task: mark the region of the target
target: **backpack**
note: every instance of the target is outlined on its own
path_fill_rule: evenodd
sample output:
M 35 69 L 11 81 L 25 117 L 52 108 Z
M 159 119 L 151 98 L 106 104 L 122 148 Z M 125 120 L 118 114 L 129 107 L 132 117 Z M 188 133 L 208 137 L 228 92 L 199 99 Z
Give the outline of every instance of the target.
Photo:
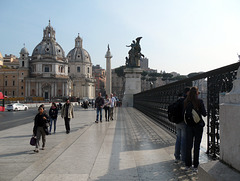
M 178 99 L 177 101 L 173 103 L 168 106 L 168 117 L 169 121 L 177 124 L 183 121 L 183 100 L 185 99 Z
M 194 109 L 192 103 L 188 103 L 188 104 L 184 112 L 184 120 L 187 125 L 192 126 L 196 125 L 201 119 L 199 115 Z

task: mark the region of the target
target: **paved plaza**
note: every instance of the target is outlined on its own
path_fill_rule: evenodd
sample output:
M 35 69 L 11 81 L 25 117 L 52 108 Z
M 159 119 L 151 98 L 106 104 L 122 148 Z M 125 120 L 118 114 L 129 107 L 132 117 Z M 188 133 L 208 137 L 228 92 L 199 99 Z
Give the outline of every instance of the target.
M 132 181 L 169 180 L 173 181 L 178 180 L 197 180 L 199 175 L 191 170 L 185 171 L 183 165 L 174 163 L 174 152 L 175 136 L 154 123 L 152 120 L 134 108 L 129 107 L 127 108 L 117 108 L 114 114 L 114 121 L 106 122 L 104 118 L 102 123 L 94 123 L 96 114 L 94 109 L 90 108 L 85 110 L 75 111 L 75 118 L 71 120 L 71 133 L 66 135 L 63 118 L 59 117 L 57 123 L 57 133 L 47 136 L 46 150 L 42 150 L 38 153 L 33 152 L 34 148 L 29 143 L 32 133 L 33 123 L 27 124 L 6 130 L 0 132 L 0 181 L 7 181 L 11 180 L 18 181 L 46 181 L 50 180 L 79 181 L 106 180 L 127 181 Z M 209 161 L 202 150 L 200 161 L 202 163 Z

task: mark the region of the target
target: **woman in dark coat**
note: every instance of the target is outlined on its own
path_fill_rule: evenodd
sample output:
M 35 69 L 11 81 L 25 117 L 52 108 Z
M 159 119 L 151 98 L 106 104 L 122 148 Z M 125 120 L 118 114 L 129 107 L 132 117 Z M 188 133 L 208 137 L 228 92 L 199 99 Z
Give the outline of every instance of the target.
M 200 147 L 203 131 L 205 124 L 202 118 L 202 116 L 206 117 L 206 111 L 204 105 L 203 100 L 198 98 L 199 92 L 197 87 L 192 87 L 187 97 L 184 101 L 184 106 L 185 110 L 189 105 L 192 105 L 193 109 L 197 112 L 200 118 L 200 120 L 198 123 L 191 125 L 187 125 L 186 130 L 186 157 L 185 164 L 187 168 L 191 168 L 192 166 L 193 165 L 196 172 L 199 164 L 199 157 Z M 194 144 L 194 152 L 193 162 L 192 159 L 192 150 Z
M 54 122 L 54 135 L 56 131 L 56 124 L 58 113 L 58 107 L 57 109 L 56 103 L 53 102 L 51 107 L 49 111 L 50 123 L 49 135 L 50 133 L 51 135 L 52 125 Z
M 40 140 L 42 135 L 42 150 L 46 149 L 45 148 L 46 138 L 46 132 L 48 128 L 46 127 L 46 123 L 49 123 L 48 116 L 44 111 L 43 107 L 39 107 L 38 109 L 39 113 L 35 116 L 34 123 L 33 133 L 37 138 L 36 144 L 36 148 L 35 148 L 34 152 L 39 152 Z

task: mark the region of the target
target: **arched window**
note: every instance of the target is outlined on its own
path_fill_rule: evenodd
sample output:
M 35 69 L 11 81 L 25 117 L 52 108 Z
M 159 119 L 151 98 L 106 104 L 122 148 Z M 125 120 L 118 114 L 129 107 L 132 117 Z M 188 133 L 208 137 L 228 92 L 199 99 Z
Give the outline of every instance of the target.
M 77 72 L 80 73 L 80 66 L 77 67 Z

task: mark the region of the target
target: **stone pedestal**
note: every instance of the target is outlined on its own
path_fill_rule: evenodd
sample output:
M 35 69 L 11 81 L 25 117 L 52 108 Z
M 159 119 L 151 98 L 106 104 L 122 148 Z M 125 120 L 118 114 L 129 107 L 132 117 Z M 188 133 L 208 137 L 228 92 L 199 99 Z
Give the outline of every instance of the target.
M 220 159 L 237 170 L 240 171 L 240 155 L 239 157 L 240 149 L 240 120 L 239 122 L 240 116 L 240 69 L 239 70 L 238 68 L 237 79 L 233 81 L 233 89 L 229 93 L 220 96 L 220 101 L 222 102 L 220 105 L 220 135 L 221 133 L 220 142 Z
M 127 68 L 124 70 L 125 76 L 125 93 L 124 91 L 123 101 L 122 105 L 125 107 L 132 107 L 133 105 L 133 95 L 138 93 L 141 92 L 141 77 L 142 69 L 140 68 Z

